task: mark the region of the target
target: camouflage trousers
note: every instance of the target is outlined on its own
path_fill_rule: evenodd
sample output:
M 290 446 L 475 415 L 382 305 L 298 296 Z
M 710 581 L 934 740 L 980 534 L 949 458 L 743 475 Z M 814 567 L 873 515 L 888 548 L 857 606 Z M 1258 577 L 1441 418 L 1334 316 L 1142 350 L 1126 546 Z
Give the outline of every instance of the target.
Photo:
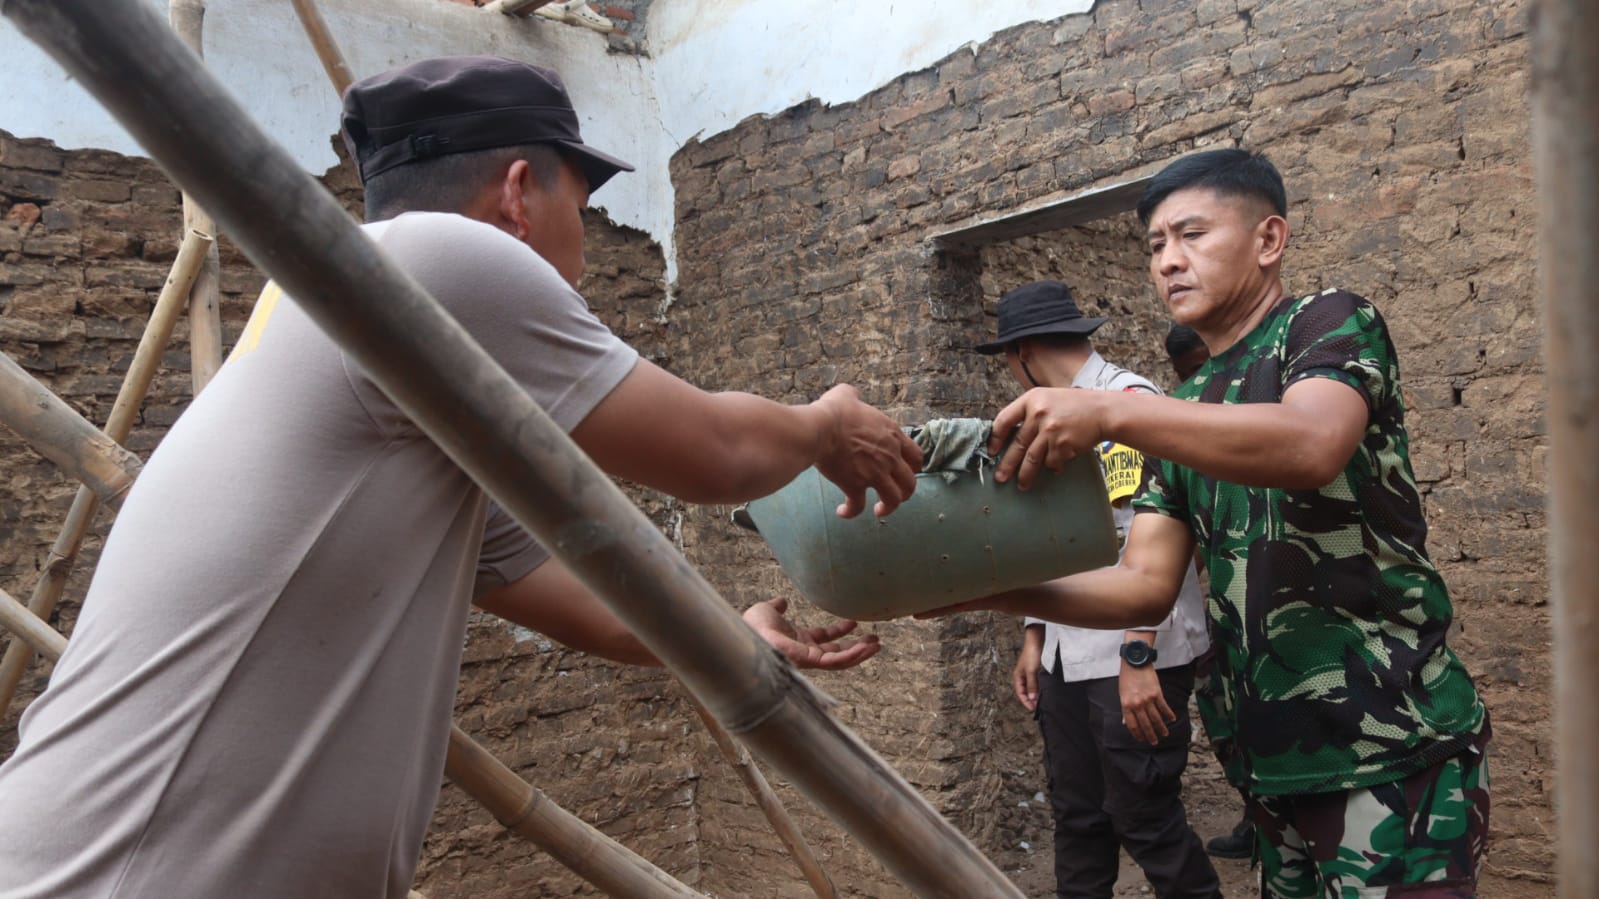
M 1475 742 L 1462 753 L 1402 780 L 1366 788 L 1311 795 L 1254 797 L 1250 813 L 1257 827 L 1257 849 L 1262 867 L 1262 899 L 1473 899 L 1485 849 L 1490 805 L 1486 745 L 1490 734 L 1486 720 Z

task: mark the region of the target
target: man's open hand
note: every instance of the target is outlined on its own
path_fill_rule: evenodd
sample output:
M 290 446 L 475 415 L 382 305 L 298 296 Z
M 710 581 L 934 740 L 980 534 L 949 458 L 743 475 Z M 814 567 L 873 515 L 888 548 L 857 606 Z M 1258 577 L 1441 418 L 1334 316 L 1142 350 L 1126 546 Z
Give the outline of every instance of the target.
M 853 667 L 876 655 L 882 647 L 875 634 L 847 640 L 838 639 L 856 629 L 857 621 L 840 620 L 823 627 L 797 629 L 786 619 L 787 601 L 783 597 L 753 604 L 743 615 L 745 622 L 770 644 L 779 650 L 799 669 L 843 670 Z

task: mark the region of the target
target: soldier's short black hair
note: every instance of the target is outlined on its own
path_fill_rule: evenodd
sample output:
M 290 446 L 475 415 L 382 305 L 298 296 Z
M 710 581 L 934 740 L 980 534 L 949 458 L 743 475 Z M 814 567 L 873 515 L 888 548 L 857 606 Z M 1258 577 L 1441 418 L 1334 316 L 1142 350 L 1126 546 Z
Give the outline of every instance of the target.
M 1180 158 L 1168 165 L 1152 178 L 1137 206 L 1137 214 L 1142 224 L 1147 226 L 1154 209 L 1172 193 L 1189 188 L 1207 188 L 1222 196 L 1255 198 L 1266 202 L 1278 215 L 1287 217 L 1286 191 L 1280 173 L 1264 155 L 1234 148 L 1194 153 Z

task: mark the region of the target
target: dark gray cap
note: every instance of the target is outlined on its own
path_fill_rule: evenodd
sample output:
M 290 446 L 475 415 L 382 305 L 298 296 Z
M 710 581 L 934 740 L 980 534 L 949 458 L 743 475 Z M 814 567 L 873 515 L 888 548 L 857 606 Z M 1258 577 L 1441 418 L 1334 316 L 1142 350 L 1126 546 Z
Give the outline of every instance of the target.
M 581 167 L 592 193 L 619 171 L 633 171 L 634 166 L 582 143 L 577 116 L 559 75 L 551 70 L 508 58 L 487 56 L 453 56 L 422 60 L 353 83 L 343 97 L 342 131 L 347 146 L 358 167 L 363 182 L 377 174 L 399 166 L 444 155 L 520 145 L 545 143 L 554 145 Z

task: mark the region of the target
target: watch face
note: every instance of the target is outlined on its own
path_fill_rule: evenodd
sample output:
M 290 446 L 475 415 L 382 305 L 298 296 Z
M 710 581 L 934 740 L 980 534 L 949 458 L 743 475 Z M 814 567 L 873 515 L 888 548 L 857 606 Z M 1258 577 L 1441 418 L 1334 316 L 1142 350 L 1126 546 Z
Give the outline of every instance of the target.
M 1154 654 L 1152 647 L 1142 641 L 1133 641 L 1123 645 L 1122 650 L 1123 658 L 1131 665 L 1138 667 L 1149 664 Z

